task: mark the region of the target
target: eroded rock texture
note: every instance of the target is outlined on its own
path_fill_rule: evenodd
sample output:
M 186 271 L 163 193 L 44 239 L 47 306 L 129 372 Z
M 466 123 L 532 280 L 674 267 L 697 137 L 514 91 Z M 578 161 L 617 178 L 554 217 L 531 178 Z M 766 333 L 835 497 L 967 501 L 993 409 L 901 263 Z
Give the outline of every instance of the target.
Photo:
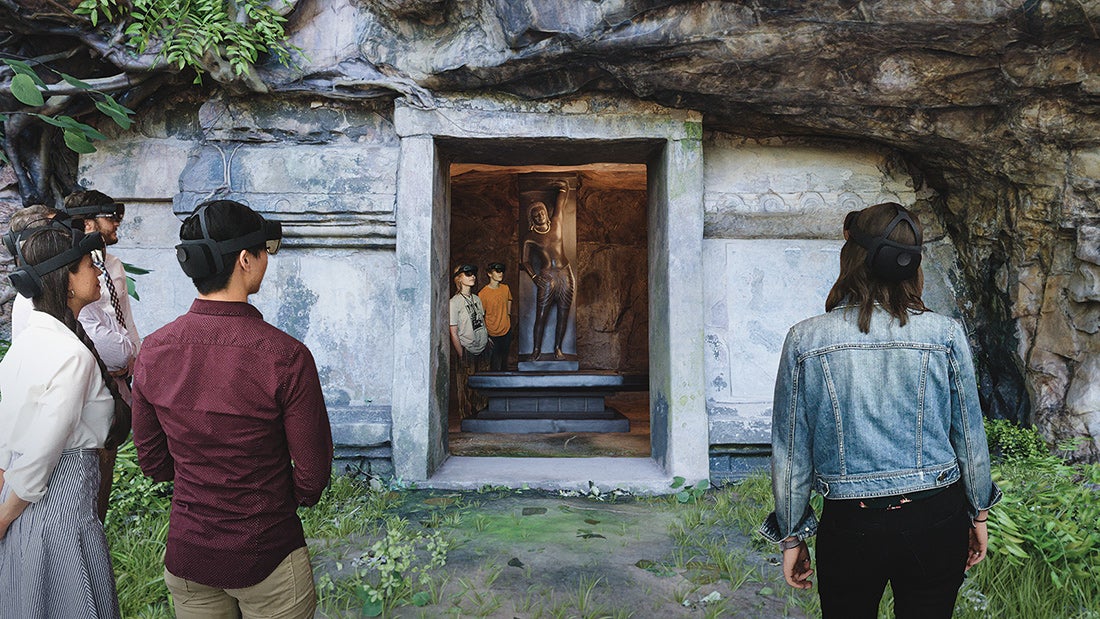
M 502 92 L 537 101 L 576 93 L 605 92 L 703 112 L 705 129 L 735 136 L 852 141 L 891 149 L 916 182 L 919 207 L 937 212 L 960 260 L 959 297 L 978 346 L 983 396 L 993 416 L 1035 421 L 1053 441 L 1085 435 L 1092 441 L 1080 454 L 1096 458 L 1100 436 L 1100 264 L 1100 2 L 1093 0 L 956 1 L 952 0 L 729 0 L 302 0 L 289 16 L 293 41 L 307 52 L 296 70 L 267 66 L 258 72 L 269 95 L 355 99 L 405 97 L 411 105 L 431 106 L 433 93 L 470 91 L 484 97 Z
M 919 199 L 942 216 L 961 261 L 960 297 L 978 346 L 984 400 L 994 416 L 1034 421 L 1054 440 L 1086 435 L 1093 441 L 1081 454 L 1095 457 L 1100 431 L 1100 408 L 1094 386 L 1100 382 L 1100 251 L 1097 247 L 1100 191 L 1100 3 L 1067 1 L 988 2 L 918 1 L 887 2 L 823 1 L 718 2 L 517 0 L 512 2 L 454 2 L 436 26 L 390 16 L 362 15 L 357 52 L 377 66 L 391 67 L 429 91 L 501 91 L 536 100 L 589 91 L 624 92 L 669 106 L 702 110 L 706 129 L 756 137 L 827 137 L 874 143 L 894 148 L 920 186 Z

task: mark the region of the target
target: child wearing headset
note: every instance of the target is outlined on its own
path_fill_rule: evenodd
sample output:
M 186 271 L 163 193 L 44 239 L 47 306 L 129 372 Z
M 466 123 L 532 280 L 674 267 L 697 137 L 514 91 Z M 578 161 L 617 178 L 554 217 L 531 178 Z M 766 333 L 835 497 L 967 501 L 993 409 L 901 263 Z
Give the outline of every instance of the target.
M 119 617 L 119 608 L 108 546 L 95 509 L 100 474 L 98 449 L 115 447 L 129 435 L 129 409 L 77 317 L 83 307 L 100 299 L 99 271 L 89 254 L 104 247 L 98 232 L 79 238 L 65 226 L 55 222 L 34 230 L 14 244 L 20 267 L 10 276 L 15 289 L 34 303 L 23 335 L 15 341 L 0 364 L 0 532 L 0 617 L 80 616 L 94 611 L 98 617 Z
M 922 233 L 917 217 L 896 203 L 883 203 L 849 214 L 845 220 L 845 243 L 840 252 L 840 274 L 828 296 L 824 314 L 794 325 L 786 337 L 775 387 L 772 428 L 772 480 L 776 508 L 759 531 L 782 548 L 784 576 L 791 587 L 810 589 L 812 569 L 805 539 L 816 533 L 819 592 L 824 618 L 875 618 L 886 583 L 892 585 L 896 617 L 950 618 L 965 571 L 983 559 L 987 549 L 986 513 L 1002 496 L 990 478 L 990 464 L 971 353 L 965 331 L 956 320 L 932 313 L 922 302 L 923 274 L 920 268 Z M 825 497 L 820 527 L 809 502 L 811 490 Z

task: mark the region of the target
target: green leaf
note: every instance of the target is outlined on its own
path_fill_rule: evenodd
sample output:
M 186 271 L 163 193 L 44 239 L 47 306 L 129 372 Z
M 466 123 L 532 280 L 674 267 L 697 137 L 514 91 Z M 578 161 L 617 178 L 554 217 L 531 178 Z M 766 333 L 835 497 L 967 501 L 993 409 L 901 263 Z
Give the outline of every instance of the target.
M 120 127 L 124 130 L 128 130 L 133 125 L 133 120 L 113 107 L 102 101 L 95 101 L 95 107 L 110 118 Z
M 64 81 L 75 87 L 80 88 L 86 90 L 91 90 L 93 86 L 76 78 L 70 75 L 64 73 L 60 73 L 60 75 Z
M 429 593 L 424 591 L 420 591 L 412 595 L 411 601 L 414 606 L 421 607 L 428 605 L 431 601 L 431 597 Z
M 23 104 L 34 107 L 42 106 L 45 102 L 41 92 L 38 89 L 33 78 L 23 73 L 19 73 L 12 78 L 11 85 L 11 92 L 13 96 Z
M 137 275 L 145 275 L 153 271 L 150 269 L 145 269 L 126 262 L 122 262 L 123 266 L 125 272 Z M 453 502 L 453 499 L 450 500 Z
M 376 617 L 381 615 L 383 610 L 383 604 L 381 600 L 376 601 L 367 601 L 362 608 L 362 615 L 368 617 Z
M 128 116 L 133 115 L 134 111 L 122 105 L 109 94 L 103 94 L 104 98 L 103 102 L 118 113 Z
M 709 479 L 703 479 L 695 484 L 695 489 L 701 492 L 707 490 L 709 487 Z
M 107 140 L 107 137 L 92 126 L 82 123 L 69 116 L 64 115 L 60 115 L 53 118 L 56 122 L 49 123 L 67 130 L 69 130 L 80 133 L 87 139 Z M 35 115 L 42 119 L 46 118 L 42 115 Z
M 17 75 L 25 75 L 32 79 L 35 84 L 41 87 L 45 87 L 46 86 L 45 82 L 41 79 L 30 65 L 25 62 L 13 59 L 4 59 L 3 62 L 13 69 Z
M 676 498 L 679 503 L 685 503 L 689 502 L 691 498 L 691 494 L 687 491 L 682 491 L 675 494 Z
M 72 150 L 80 154 L 89 154 L 97 150 L 86 137 L 82 134 L 72 130 L 66 129 L 63 135 L 65 144 Z
M 686 481 L 684 477 L 679 476 L 675 476 L 670 487 L 674 489 L 681 487 Z
M 128 276 L 126 278 L 127 290 L 127 294 L 132 297 L 136 300 L 140 301 L 140 298 L 136 290 L 136 283 L 134 279 Z

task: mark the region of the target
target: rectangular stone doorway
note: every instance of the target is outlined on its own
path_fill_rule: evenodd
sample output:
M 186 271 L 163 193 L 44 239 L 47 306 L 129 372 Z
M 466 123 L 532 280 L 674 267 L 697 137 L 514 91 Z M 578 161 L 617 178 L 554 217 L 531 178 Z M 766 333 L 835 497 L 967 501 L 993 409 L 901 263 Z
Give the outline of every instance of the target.
M 395 470 L 403 479 L 434 488 L 477 488 L 487 484 L 517 487 L 587 489 L 589 484 L 646 493 L 668 492 L 672 477 L 683 476 L 693 482 L 708 476 L 707 429 L 702 360 L 702 160 L 700 119 L 695 113 L 628 104 L 594 113 L 590 104 L 553 111 L 534 104 L 502 109 L 492 100 L 440 100 L 431 110 L 396 105 L 394 123 L 401 141 L 396 210 L 398 266 L 394 330 L 397 352 L 394 371 L 392 443 Z M 600 190 L 579 198 L 597 204 L 614 198 L 634 205 L 638 224 L 629 230 L 614 231 L 614 209 L 581 209 L 577 217 L 593 217 L 589 242 L 578 236 L 578 256 L 602 268 L 576 271 L 577 324 L 603 339 L 578 334 L 574 359 L 630 358 L 648 377 L 633 396 L 634 414 L 649 421 L 648 452 L 635 457 L 610 457 L 612 450 L 589 457 L 533 457 L 456 455 L 450 446 L 452 353 L 448 330 L 448 301 L 454 293 L 452 270 L 455 264 L 476 264 L 482 274 L 488 261 L 505 262 L 508 285 L 520 284 L 519 259 L 519 185 L 508 185 L 519 174 L 573 174 L 580 182 L 572 186 Z M 642 239 L 642 245 L 622 244 L 636 255 L 635 267 L 619 267 L 620 249 L 597 251 L 598 245 L 620 237 Z M 592 273 L 620 278 L 610 303 L 596 293 L 608 284 L 590 278 Z M 628 322 L 641 333 L 625 336 L 607 326 Z M 630 189 L 617 187 L 611 177 L 626 175 Z M 645 307 L 633 314 L 621 310 L 628 302 Z M 589 354 L 590 347 L 601 348 L 600 355 Z M 593 313 L 584 316 L 585 301 Z
M 523 296 L 534 297 L 532 278 L 519 267 L 527 218 L 524 189 L 566 179 L 571 185 L 569 220 L 575 223 L 575 236 L 566 240 L 576 284 L 571 314 L 575 323 L 566 346 L 569 360 L 561 365 L 576 367 L 579 374 L 604 373 L 634 377 L 610 396 L 559 401 L 555 398 L 511 398 L 530 408 L 548 408 L 517 413 L 486 411 L 464 429 L 457 390 L 463 381 L 452 364 L 449 383 L 448 450 L 452 456 L 549 457 L 649 457 L 651 452 L 649 427 L 648 368 L 647 178 L 645 164 L 598 163 L 579 166 L 454 164 L 450 166 L 450 264 L 473 264 L 479 268 L 475 293 L 488 284 L 487 265 L 495 261 L 505 265 L 504 282 L 512 292 L 511 344 L 504 370 L 519 377 L 529 376 L 527 355 L 533 348 L 531 327 L 533 316 L 523 313 Z M 613 421 L 585 421 L 586 410 L 569 410 L 569 401 L 594 402 L 618 414 Z M 539 363 L 554 371 L 553 354 Z M 482 398 L 476 405 L 480 410 L 488 405 Z

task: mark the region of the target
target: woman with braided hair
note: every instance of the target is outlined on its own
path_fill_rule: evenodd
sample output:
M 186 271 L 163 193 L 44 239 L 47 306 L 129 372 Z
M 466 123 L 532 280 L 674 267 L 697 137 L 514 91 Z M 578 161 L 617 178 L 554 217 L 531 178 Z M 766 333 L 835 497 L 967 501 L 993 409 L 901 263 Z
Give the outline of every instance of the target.
M 31 297 L 34 307 L 25 330 L 0 363 L 0 601 L 0 617 L 120 617 L 117 597 L 106 537 L 95 511 L 99 482 L 98 448 L 117 446 L 129 434 L 130 412 L 77 318 L 81 308 L 99 298 L 98 271 L 88 253 L 103 245 L 97 234 L 74 240 L 72 233 L 59 226 L 47 226 L 31 234 L 21 246 L 20 267 L 10 277 L 20 294 Z

